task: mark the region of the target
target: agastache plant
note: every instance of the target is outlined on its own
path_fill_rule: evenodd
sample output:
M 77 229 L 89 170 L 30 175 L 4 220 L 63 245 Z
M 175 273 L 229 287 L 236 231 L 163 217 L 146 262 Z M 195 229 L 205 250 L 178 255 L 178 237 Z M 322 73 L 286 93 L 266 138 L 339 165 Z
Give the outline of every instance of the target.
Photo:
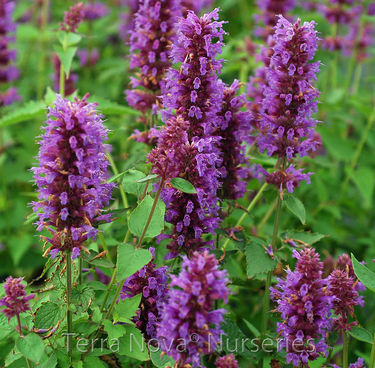
M 238 362 L 237 361 L 232 353 L 218 358 L 215 363 L 216 367 L 219 368 L 239 368 Z
M 13 11 L 15 6 L 15 1 L 0 0 L 0 86 L 13 81 L 18 78 L 19 71 L 13 64 L 16 57 L 16 51 L 10 48 L 10 44 L 14 39 L 13 33 L 15 32 L 16 28 L 12 18 Z M 0 108 L 5 105 L 10 105 L 14 102 L 20 100 L 16 87 L 8 87 L 6 86 L 1 88 L 0 97 Z
M 38 157 L 39 165 L 33 168 L 34 178 L 39 192 L 38 201 L 33 203 L 33 208 L 38 217 L 37 227 L 39 231 L 46 229 L 51 233 L 51 237 L 41 237 L 50 245 L 45 252 L 53 258 L 61 251 L 72 252 L 75 259 L 84 247 L 84 242 L 89 238 L 95 238 L 98 232 L 95 224 L 102 220 L 109 221 L 111 216 L 101 211 L 109 202 L 114 184 L 106 184 L 108 161 L 105 154 L 107 147 L 103 142 L 107 139 L 107 130 L 102 123 L 102 115 L 96 111 L 96 104 L 87 102 L 87 95 L 81 100 L 69 101 L 58 95 L 54 106 L 49 107 L 48 117 L 40 143 L 40 149 Z
M 293 24 L 280 15 L 278 22 L 275 28 L 273 52 L 270 60 L 270 64 L 266 71 L 267 84 L 263 91 L 264 97 L 262 103 L 259 134 L 257 138 L 257 143 L 261 153 L 266 151 L 269 156 L 277 156 L 282 167 L 272 174 L 266 176 L 266 181 L 275 185 L 282 191 L 286 188 L 290 193 L 303 180 L 309 181 L 310 174 L 305 174 L 299 169 L 295 169 L 292 162 L 287 169 L 287 161 L 291 162 L 298 155 L 302 157 L 306 155 L 311 151 L 315 151 L 317 146 L 314 134 L 317 122 L 312 116 L 317 110 L 317 100 L 319 93 L 313 86 L 319 67 L 319 62 L 310 62 L 314 57 L 317 46 L 317 37 L 313 22 L 301 24 L 300 20 Z
M 147 127 L 147 124 L 151 125 L 146 115 L 149 113 L 154 114 L 160 109 L 160 100 L 159 98 L 165 72 L 167 68 L 171 66 L 170 53 L 171 43 L 175 35 L 174 27 L 178 17 L 181 15 L 181 9 L 178 0 L 145 0 L 140 1 L 138 10 L 135 15 L 134 28 L 131 32 L 130 41 L 130 50 L 131 54 L 130 69 L 137 70 L 136 76 L 131 78 L 131 83 L 132 89 L 126 91 L 126 97 L 129 105 L 142 112 L 143 116 L 141 120 Z
M 327 357 L 328 351 L 328 346 L 325 339 L 326 333 L 330 327 L 330 310 L 332 299 L 326 292 L 327 280 L 322 278 L 322 273 L 323 265 L 320 261 L 319 256 L 313 248 L 306 248 L 299 253 L 294 249 L 293 256 L 298 260 L 294 272 L 287 268 L 287 274 L 285 279 L 278 279 L 277 285 L 271 289 L 271 297 L 277 304 L 276 310 L 280 315 L 282 321 L 277 323 L 277 330 L 281 335 L 282 339 L 280 347 L 285 350 L 287 354 L 286 361 L 296 367 L 308 367 L 308 361 L 317 359 L 321 353 Z
M 166 136 L 160 138 L 159 145 L 165 145 L 164 140 L 169 139 L 168 134 L 173 133 L 173 122 L 186 125 L 186 133 L 181 137 L 176 136 L 175 143 L 182 138 L 185 142 L 186 154 L 177 165 L 181 165 L 177 176 L 181 177 L 191 182 L 198 194 L 188 194 L 172 188 L 166 188 L 162 192 L 162 197 L 167 206 L 166 221 L 173 224 L 172 233 L 169 237 L 173 240 L 168 244 L 169 258 L 175 257 L 181 252 L 190 254 L 194 251 L 208 245 L 212 245 L 212 241 L 203 240 L 202 235 L 213 233 L 219 222 L 218 214 L 217 193 L 219 183 L 220 171 L 216 168 L 221 166 L 222 160 L 218 146 L 220 139 L 214 131 L 220 127 L 221 121 L 218 116 L 222 106 L 223 96 L 223 84 L 218 78 L 222 61 L 215 58 L 221 51 L 223 34 L 222 23 L 218 21 L 218 8 L 200 18 L 190 11 L 186 18 L 180 18 L 177 28 L 178 41 L 172 47 L 171 54 L 175 63 L 181 63 L 180 70 L 171 68 L 167 73 L 165 86 L 163 90 L 164 120 L 173 119 L 167 124 L 169 131 L 160 134 Z M 182 145 L 174 144 L 169 149 L 165 147 L 159 152 L 167 152 L 167 156 L 173 160 L 173 156 L 180 157 Z M 153 158 L 153 162 L 157 163 L 158 159 Z M 160 167 L 154 170 L 160 171 Z M 172 166 L 177 167 L 175 162 Z
M 179 368 L 191 363 L 193 367 L 203 367 L 201 360 L 202 355 L 214 353 L 221 332 L 220 325 L 223 319 L 224 309 L 219 309 L 215 307 L 217 300 L 226 302 L 229 294 L 227 273 L 218 269 L 218 263 L 214 255 L 206 251 L 201 253 L 195 252 L 190 259 L 184 256 L 181 273 L 177 276 L 172 275 L 171 287 L 162 314 L 162 319 L 158 331 L 158 339 L 163 350 L 177 361 Z M 180 349 L 182 344 L 185 349 Z

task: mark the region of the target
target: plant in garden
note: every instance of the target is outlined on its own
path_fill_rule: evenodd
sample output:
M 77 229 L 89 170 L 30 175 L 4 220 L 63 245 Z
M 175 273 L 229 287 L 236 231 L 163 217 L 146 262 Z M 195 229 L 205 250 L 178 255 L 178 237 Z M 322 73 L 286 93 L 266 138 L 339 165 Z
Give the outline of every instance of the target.
M 170 56 L 170 47 L 175 35 L 174 27 L 178 17 L 181 15 L 181 8 L 177 0 L 166 0 L 158 1 L 154 0 L 140 2 L 138 10 L 135 16 L 134 27 L 131 31 L 130 42 L 130 50 L 131 54 L 130 69 L 137 69 L 137 76 L 131 78 L 131 83 L 132 89 L 126 91 L 126 97 L 129 105 L 142 112 L 142 122 L 148 127 L 153 125 L 147 114 L 155 114 L 160 108 L 160 100 L 159 98 L 165 72 L 167 68 L 171 65 Z M 148 143 L 147 132 L 140 135 L 139 139 Z
M 322 278 L 322 271 L 323 265 L 320 261 L 319 257 L 314 248 L 305 248 L 299 254 L 295 249 L 293 255 L 298 260 L 294 271 L 287 269 L 287 274 L 286 279 L 279 279 L 277 286 L 271 289 L 271 297 L 277 304 L 277 310 L 280 314 L 282 321 L 277 323 L 277 330 L 283 338 L 279 346 L 287 352 L 286 362 L 291 363 L 296 367 L 300 366 L 307 367 L 309 360 L 316 360 L 320 354 L 328 355 L 328 346 L 326 340 L 326 333 L 330 327 L 330 309 L 333 298 L 326 293 L 327 280 Z
M 22 335 L 22 329 L 20 319 L 20 314 L 30 310 L 29 301 L 36 296 L 32 294 L 28 296 L 25 290 L 25 285 L 22 284 L 22 278 L 14 278 L 10 275 L 6 280 L 4 287 L 6 295 L 0 300 L 0 307 L 5 307 L 5 309 L 1 309 L 0 311 L 5 314 L 9 321 L 12 317 L 16 316 L 18 325 L 17 329 L 20 335 Z
M 12 19 L 12 16 L 15 5 L 14 1 L 1 0 L 0 3 L 0 86 L 5 84 L 0 93 L 0 108 L 5 105 L 9 105 L 20 99 L 16 88 L 12 87 L 6 88 L 7 84 L 18 78 L 19 71 L 13 64 L 16 57 L 16 50 L 12 50 L 10 47 L 10 43 L 15 40 L 13 34 L 16 29 L 15 24 Z
M 172 275 L 168 299 L 165 303 L 158 332 L 158 337 L 161 342 L 161 348 L 175 359 L 181 367 L 189 363 L 196 367 L 202 367 L 201 356 L 215 351 L 221 331 L 220 324 L 223 319 L 224 310 L 215 308 L 215 303 L 220 300 L 227 301 L 229 290 L 227 286 L 229 281 L 225 270 L 219 270 L 216 258 L 206 250 L 202 253 L 194 252 L 190 259 L 184 256 L 181 273 L 177 276 Z

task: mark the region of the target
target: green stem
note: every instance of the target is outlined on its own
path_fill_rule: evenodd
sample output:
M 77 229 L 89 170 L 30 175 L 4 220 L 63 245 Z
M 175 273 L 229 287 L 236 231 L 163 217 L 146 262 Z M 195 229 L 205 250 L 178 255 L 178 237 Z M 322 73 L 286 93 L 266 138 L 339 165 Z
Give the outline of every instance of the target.
M 107 157 L 111 165 L 114 175 L 118 175 L 119 173 L 119 171 L 110 153 L 108 151 L 107 153 Z M 127 197 L 121 184 L 120 182 L 119 188 L 123 203 L 125 209 L 129 207 Z
M 60 62 L 60 93 L 63 98 L 65 95 L 65 74 L 63 65 L 61 59 Z M 67 43 L 67 34 L 65 33 L 62 47 L 64 52 L 66 51 Z
M 267 188 L 268 184 L 269 183 L 264 183 L 256 195 L 252 200 L 248 206 L 246 210 L 246 212 L 244 212 L 236 224 L 236 227 L 241 225 L 245 219 L 252 210 L 260 198 L 265 189 Z M 230 241 L 230 237 L 229 239 L 228 237 L 223 245 L 222 249 L 225 250 L 228 245 Z
M 142 242 L 144 238 L 151 221 L 156 208 L 157 202 L 160 196 L 161 191 L 164 184 L 164 179 L 161 179 L 157 192 L 155 196 L 154 200 L 149 216 L 145 225 L 142 233 L 137 245 L 137 248 L 140 248 L 142 246 Z
M 356 69 L 354 73 L 353 90 L 353 95 L 356 95 L 358 91 L 360 83 L 362 71 L 362 63 L 358 63 L 356 67 Z
M 263 305 L 262 318 L 262 323 L 261 336 L 263 340 L 267 330 L 269 313 L 270 303 L 270 289 L 272 280 L 272 276 L 273 272 L 269 271 L 267 275 L 264 297 Z M 279 193 L 278 193 L 276 209 L 273 232 L 272 241 L 271 245 L 274 253 L 276 253 L 277 245 L 278 233 L 281 215 L 281 211 L 282 201 Z
M 105 239 L 102 233 L 101 234 L 100 231 L 98 235 L 100 240 L 102 244 L 103 249 L 107 252 L 106 255 L 108 259 L 112 264 L 113 262 L 113 260 L 108 248 L 107 243 L 106 245 Z
M 100 309 L 100 312 L 103 312 L 104 309 L 109 297 L 110 292 L 115 281 L 117 276 L 117 269 L 114 269 L 111 280 L 109 284 L 103 301 L 102 305 Z
M 68 334 L 73 334 L 72 317 L 71 305 L 72 297 L 72 267 L 71 252 L 68 251 L 66 254 L 66 281 L 67 291 L 66 289 L 67 295 L 67 326 Z M 71 355 L 71 349 L 69 349 L 68 353 L 70 357 Z
M 83 275 L 82 271 L 83 265 L 83 261 L 82 257 L 79 257 L 79 274 L 78 279 L 79 285 L 82 285 L 83 281 Z
M 350 166 L 343 183 L 341 189 L 339 198 L 339 202 L 345 194 L 353 169 L 355 168 L 357 164 L 362 151 L 364 146 L 366 142 L 370 131 L 375 121 L 375 109 L 374 109 L 368 120 L 367 124 L 364 130 L 359 143 L 356 151 L 352 159 Z
M 374 338 L 372 347 L 371 352 L 369 368 L 375 368 L 375 335 L 374 333 Z
M 348 336 L 346 332 L 344 330 L 343 332 L 343 368 L 348 368 Z

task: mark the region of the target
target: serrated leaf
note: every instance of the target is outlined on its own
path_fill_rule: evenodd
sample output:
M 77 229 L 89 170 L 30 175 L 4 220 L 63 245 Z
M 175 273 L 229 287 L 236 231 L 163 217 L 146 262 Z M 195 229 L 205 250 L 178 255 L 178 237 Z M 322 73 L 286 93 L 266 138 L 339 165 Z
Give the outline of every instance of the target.
M 197 192 L 194 186 L 188 181 L 182 178 L 177 177 L 172 179 L 171 178 L 170 184 L 176 189 L 188 194 L 196 194 Z
M 317 242 L 326 237 L 328 236 L 323 234 L 317 233 L 306 232 L 300 231 L 287 231 L 286 236 L 286 238 L 296 240 L 298 240 L 306 244 L 311 245 Z
M 141 361 L 145 361 L 149 360 L 149 355 L 148 351 L 147 346 L 141 333 L 138 329 L 132 326 L 128 325 L 126 327 L 126 332 L 125 336 L 121 337 L 119 340 L 120 345 L 120 349 L 119 354 L 127 356 Z
M 154 203 L 154 199 L 147 195 L 140 203 L 131 214 L 129 218 L 129 230 L 136 236 L 140 237 L 143 232 L 151 212 Z M 146 232 L 144 237 L 155 237 L 161 233 L 164 228 L 164 224 L 165 206 L 164 202 L 158 200 L 155 209 L 154 213 L 149 224 Z
M 358 326 L 353 326 L 349 333 L 352 337 L 360 341 L 368 343 L 372 345 L 373 343 L 374 338 L 370 331 L 369 331 L 362 327 L 357 325 Z
M 0 128 L 3 128 L 7 126 L 12 125 L 23 122 L 28 121 L 37 117 L 45 115 L 46 110 L 46 106 L 44 102 L 40 101 L 30 101 L 23 106 L 13 110 L 8 114 L 4 116 L 0 119 Z
M 158 368 L 174 367 L 175 366 L 175 362 L 173 358 L 167 355 L 161 353 L 159 348 L 157 351 L 152 351 L 152 348 L 150 348 L 150 355 L 152 363 Z
M 77 47 L 71 46 L 67 47 L 65 50 L 60 46 L 56 45 L 54 48 L 59 57 L 61 63 L 63 67 L 66 78 L 69 78 L 72 61 L 77 50 Z
M 247 277 L 251 278 L 259 274 L 263 274 L 267 273 L 275 268 L 276 263 L 266 252 L 264 248 L 260 245 L 254 242 L 250 244 L 246 247 L 245 253 L 247 261 Z
M 56 304 L 51 302 L 48 302 L 41 305 L 36 312 L 34 323 L 35 327 L 39 329 L 48 329 L 54 327 L 57 323 L 60 317 L 60 313 L 61 309 L 59 305 Z
M 284 202 L 287 208 L 300 220 L 302 224 L 305 224 L 306 218 L 306 212 L 305 208 L 303 204 L 299 199 L 294 196 L 290 195 L 286 195 L 283 202 Z
M 125 322 L 127 323 L 131 321 L 131 318 L 135 316 L 136 312 L 139 308 L 139 305 L 141 300 L 142 294 L 139 294 L 131 298 L 127 298 L 120 302 L 115 306 L 114 317 L 114 321 L 115 323 L 120 322 Z
M 47 361 L 41 364 L 40 364 L 38 368 L 55 368 L 57 364 L 57 359 L 55 355 L 51 355 Z
M 351 254 L 351 257 L 354 271 L 359 280 L 369 289 L 375 292 L 375 273 L 362 264 L 357 260 L 353 254 Z
M 108 335 L 108 339 L 110 340 L 113 339 L 117 339 L 121 337 L 126 333 L 126 329 L 123 325 L 119 324 L 113 324 L 112 321 L 106 320 L 104 320 L 103 323 L 104 328 Z
M 87 286 L 83 285 L 77 285 L 79 286 L 73 288 L 72 291 L 72 306 L 79 308 L 83 311 L 87 311 L 87 310 L 90 306 L 95 296 L 94 290 L 91 288 Z
M 23 356 L 32 361 L 38 364 L 42 356 L 44 351 L 44 347 L 43 340 L 37 335 L 33 333 L 29 333 L 26 337 L 18 339 L 16 343 L 17 348 L 21 352 Z
M 152 260 L 152 254 L 148 250 L 140 249 L 135 249 L 133 245 L 127 244 L 120 244 L 117 249 L 117 274 L 118 280 L 123 280 L 127 278 L 132 275 Z

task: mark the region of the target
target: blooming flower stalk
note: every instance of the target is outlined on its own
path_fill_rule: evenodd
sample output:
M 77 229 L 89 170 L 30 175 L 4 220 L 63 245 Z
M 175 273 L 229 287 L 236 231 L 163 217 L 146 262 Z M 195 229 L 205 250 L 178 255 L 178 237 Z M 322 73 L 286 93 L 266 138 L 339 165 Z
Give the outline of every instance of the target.
M 23 279 L 21 278 L 14 278 L 10 275 L 6 280 L 4 287 L 6 295 L 0 300 L 0 307 L 6 307 L 0 311 L 10 320 L 14 315 L 18 319 L 20 314 L 29 310 L 30 310 L 29 301 L 36 296 L 32 294 L 28 296 L 25 290 L 25 286 L 21 283 Z
M 319 62 L 311 62 L 317 48 L 317 37 L 313 22 L 301 24 L 300 20 L 293 24 L 280 15 L 278 22 L 275 28 L 273 53 L 270 59 L 270 63 L 265 72 L 267 84 L 263 86 L 263 97 L 260 115 L 260 131 L 256 141 L 261 152 L 266 152 L 270 156 L 277 156 L 283 163 L 280 174 L 273 174 L 272 179 L 279 178 L 279 180 L 270 181 L 282 190 L 284 186 L 284 175 L 294 176 L 293 181 L 290 177 L 286 182 L 293 183 L 286 187 L 291 191 L 302 180 L 307 180 L 310 174 L 304 174 L 290 165 L 286 172 L 286 162 L 291 161 L 297 156 L 305 156 L 311 151 L 315 151 L 318 144 L 314 136 L 315 128 L 317 121 L 311 117 L 317 110 L 317 100 L 319 93 L 313 86 L 319 67 Z
M 228 354 L 228 355 L 221 357 L 220 357 L 216 360 L 215 364 L 217 368 L 239 368 L 239 367 L 238 363 L 233 354 Z
M 263 23 L 263 26 L 255 29 L 255 34 L 262 37 L 264 41 L 273 33 L 273 29 L 277 22 L 277 16 L 280 15 L 286 16 L 290 11 L 294 9 L 295 5 L 295 0 L 257 0 L 257 5 L 261 12 L 261 14 L 256 16 L 256 21 L 259 23 Z
M 107 138 L 107 129 L 103 126 L 102 117 L 96 110 L 96 104 L 87 102 L 88 94 L 81 100 L 69 101 L 58 95 L 54 106 L 49 108 L 48 119 L 44 128 L 45 132 L 40 141 L 39 166 L 33 168 L 34 179 L 39 191 L 38 202 L 33 202 L 33 209 L 39 218 L 37 225 L 38 230 L 46 229 L 51 232 L 52 238 L 44 238 L 50 245 L 45 254 L 49 253 L 53 259 L 59 251 L 72 251 L 73 258 L 77 257 L 85 241 L 89 238 L 95 238 L 97 233 L 96 223 L 103 220 L 110 221 L 110 215 L 102 213 L 104 206 L 108 205 L 114 185 L 106 183 L 108 162 L 105 153 L 107 147 L 103 143 Z
M 294 272 L 287 268 L 287 274 L 286 279 L 278 279 L 277 287 L 271 288 L 271 297 L 277 304 L 277 312 L 280 314 L 282 321 L 277 324 L 277 330 L 283 338 L 280 347 L 286 350 L 287 355 L 286 360 L 288 364 L 291 363 L 296 367 L 308 367 L 308 361 L 317 359 L 320 354 L 328 355 L 328 347 L 325 341 L 325 334 L 330 325 L 329 314 L 330 316 L 331 297 L 326 294 L 325 289 L 328 280 L 322 278 L 322 274 L 323 264 L 319 261 L 319 256 L 313 248 L 306 248 L 299 253 L 295 249 L 293 252 L 294 257 L 298 260 Z
M 146 340 L 148 340 L 156 338 L 156 330 L 157 326 L 160 321 L 160 312 L 162 304 L 165 302 L 168 288 L 167 282 L 168 278 L 167 272 L 167 266 L 156 268 L 154 261 L 155 255 L 155 251 L 154 247 L 149 249 L 153 255 L 153 259 L 144 267 L 126 280 L 122 288 L 121 299 L 131 298 L 139 294 L 142 294 L 140 305 L 136 315 L 133 320 L 137 327 L 143 334 Z
M 64 22 L 60 24 L 60 30 L 64 30 L 63 31 L 75 33 L 76 32 L 79 25 L 83 20 L 84 12 L 84 6 L 82 2 L 78 3 L 77 3 L 69 8 L 69 10 L 64 13 Z
M 246 111 L 241 111 L 241 109 L 246 103 L 244 94 L 238 95 L 239 83 L 236 79 L 231 86 L 225 87 L 224 91 L 223 104 L 222 109 L 219 114 L 222 118 L 222 123 L 220 133 L 220 149 L 222 153 L 222 165 L 223 173 L 222 186 L 220 190 L 220 194 L 221 198 L 235 200 L 243 196 L 246 190 L 246 180 L 249 176 L 249 170 L 239 165 L 246 164 L 245 151 L 246 147 L 243 142 L 246 140 L 250 142 L 249 138 L 251 133 L 251 125 L 250 127 L 251 114 Z
M 363 297 L 359 296 L 358 292 L 356 289 L 356 282 L 355 278 L 351 277 L 348 270 L 344 271 L 340 269 L 335 269 L 330 275 L 328 279 L 329 280 L 328 289 L 329 295 L 331 295 L 333 299 L 333 309 L 336 316 L 333 320 L 333 326 L 337 329 L 343 331 L 351 330 L 351 328 L 357 324 L 357 321 L 349 322 L 349 316 L 354 317 L 354 306 L 359 305 L 363 306 L 364 302 Z
M 12 64 L 16 57 L 16 51 L 9 48 L 9 44 L 15 39 L 12 35 L 16 28 L 12 20 L 12 16 L 15 5 L 15 2 L 6 0 L 0 0 L 0 86 L 13 81 L 18 78 L 18 69 Z M 9 105 L 20 99 L 16 87 L 11 87 L 7 88 L 2 86 L 0 93 L 0 106 Z
M 217 193 L 221 173 L 218 169 L 222 163 L 221 154 L 218 146 L 220 138 L 215 131 L 221 127 L 222 121 L 218 115 L 222 107 L 224 85 L 218 78 L 222 62 L 215 57 L 221 52 L 223 34 L 222 23 L 218 21 L 218 8 L 212 12 L 204 15 L 200 18 L 190 11 L 186 18 L 180 18 L 177 28 L 178 41 L 173 46 L 171 52 L 174 63 L 181 63 L 180 70 L 170 69 L 167 74 L 165 86 L 163 90 L 164 120 L 168 121 L 166 130 L 162 131 L 158 146 L 174 161 L 171 166 L 167 165 L 169 171 L 174 170 L 172 175 L 182 177 L 191 182 L 196 189 L 197 194 L 189 194 L 181 192 L 173 188 L 165 188 L 162 192 L 162 197 L 167 207 L 166 220 L 174 225 L 168 247 L 170 251 L 168 258 L 176 257 L 180 252 L 189 254 L 207 245 L 212 245 L 212 241 L 203 240 L 202 235 L 213 233 L 219 222 L 218 216 Z M 174 135 L 173 128 L 174 123 L 185 124 L 187 134 L 175 138 L 173 145 L 169 148 L 166 141 L 171 139 L 169 135 Z M 185 146 L 176 144 L 180 139 L 184 140 Z M 185 151 L 185 156 L 181 158 L 181 146 Z M 180 157 L 178 163 L 173 156 Z M 160 172 L 160 168 L 154 168 L 155 172 Z M 154 164 L 159 160 L 153 157 Z M 165 179 L 174 177 L 169 174 Z M 177 118 L 173 118 L 173 110 Z
M 174 25 L 181 13 L 181 8 L 177 0 L 141 0 L 135 17 L 134 28 L 131 32 L 130 43 L 130 50 L 131 54 L 130 69 L 137 69 L 137 77 L 131 77 L 131 83 L 132 89 L 126 91 L 127 100 L 130 105 L 144 114 L 151 110 L 155 113 L 159 108 L 159 104 L 158 95 L 160 95 L 161 85 L 165 71 L 171 64 L 169 57 L 170 47 L 174 34 Z
M 171 288 L 168 294 L 168 299 L 164 306 L 161 323 L 158 329 L 158 338 L 164 351 L 175 359 L 181 365 L 190 364 L 194 367 L 203 367 L 201 363 L 201 356 L 215 351 L 221 331 L 220 324 L 223 319 L 224 309 L 215 309 L 215 303 L 220 300 L 227 301 L 229 291 L 227 285 L 228 281 L 226 271 L 220 271 L 215 256 L 205 251 L 201 253 L 195 252 L 190 260 L 184 256 L 181 273 L 177 276 L 172 275 Z M 181 344 L 185 346 L 181 350 Z

